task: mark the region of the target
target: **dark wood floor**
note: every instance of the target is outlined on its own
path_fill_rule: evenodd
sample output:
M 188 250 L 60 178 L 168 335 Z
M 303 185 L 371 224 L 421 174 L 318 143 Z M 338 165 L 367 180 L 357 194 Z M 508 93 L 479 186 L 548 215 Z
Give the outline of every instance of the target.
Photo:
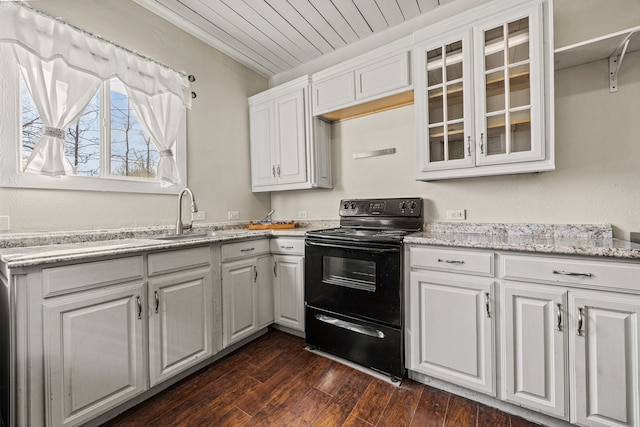
M 397 387 L 351 368 L 304 350 L 304 341 L 299 338 L 274 330 L 108 422 L 105 426 L 329 426 L 369 427 L 374 426 L 458 426 L 462 427 L 479 426 L 531 427 L 536 425 L 522 419 L 458 396 L 406 379 Z

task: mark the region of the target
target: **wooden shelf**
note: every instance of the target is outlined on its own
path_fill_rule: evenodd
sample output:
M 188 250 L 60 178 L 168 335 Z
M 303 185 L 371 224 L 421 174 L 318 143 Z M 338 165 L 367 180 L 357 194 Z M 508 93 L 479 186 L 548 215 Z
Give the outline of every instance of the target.
M 636 27 L 584 41 L 571 45 L 559 48 L 555 50 L 555 69 L 556 71 L 608 58 L 617 51 L 621 44 L 629 35 L 640 31 L 640 26 Z M 635 34 L 630 40 L 626 53 L 630 53 L 640 50 L 640 34 Z
M 526 124 L 530 125 L 531 119 L 520 119 L 522 120 L 511 121 L 510 126 Z M 448 132 L 449 136 L 455 135 L 459 135 L 464 133 L 464 129 L 461 129 Z M 444 136 L 444 132 L 440 132 L 435 134 L 428 133 L 429 138 L 434 137 L 438 138 Z M 490 129 L 497 129 L 505 126 L 504 122 L 487 127 Z M 433 126 L 436 127 L 438 126 Z
M 321 116 L 332 122 L 360 117 L 375 113 L 397 108 L 408 105 L 412 105 L 414 102 L 414 92 L 412 90 L 383 98 L 356 105 L 342 109 L 322 114 Z

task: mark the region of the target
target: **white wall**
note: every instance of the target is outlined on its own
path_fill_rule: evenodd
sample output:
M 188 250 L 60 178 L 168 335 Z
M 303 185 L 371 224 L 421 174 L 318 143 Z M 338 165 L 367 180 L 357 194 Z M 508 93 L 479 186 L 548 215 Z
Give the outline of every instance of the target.
M 557 72 L 555 78 L 556 170 L 552 172 L 428 182 L 415 181 L 415 135 L 413 106 L 332 124 L 333 161 L 335 189 L 273 193 L 272 206 L 278 219 L 295 219 L 299 210 L 307 210 L 309 218 L 323 219 L 336 218 L 340 198 L 371 197 L 422 197 L 426 199 L 426 218 L 433 221 L 446 221 L 446 209 L 467 209 L 467 221 L 473 222 L 590 223 L 612 223 L 615 237 L 629 239 L 629 231 L 640 231 L 640 56 L 640 52 L 626 56 L 619 77 L 619 92 L 611 94 L 608 89 L 608 66 L 606 60 Z M 611 32 L 640 25 L 640 3 L 636 0 L 555 0 L 555 46 L 564 46 Z M 352 153 L 390 147 L 398 149 L 395 155 L 353 160 Z
M 267 80 L 129 0 L 39 0 L 31 3 L 34 7 L 60 17 L 72 24 L 100 35 L 130 49 L 140 52 L 170 66 L 196 76 L 197 80 L 192 87 L 197 94 L 192 110 L 188 112 L 188 185 L 194 191 L 200 210 L 206 211 L 206 222 L 227 221 L 227 210 L 238 210 L 243 220 L 262 217 L 268 212 L 270 203 L 269 194 L 255 195 L 251 193 L 249 169 L 248 116 L 247 97 L 267 88 Z M 81 192 L 10 189 L 2 188 L 0 192 L 0 215 L 10 215 L 11 232 L 93 229 L 174 224 L 176 219 L 176 196 L 99 192 Z

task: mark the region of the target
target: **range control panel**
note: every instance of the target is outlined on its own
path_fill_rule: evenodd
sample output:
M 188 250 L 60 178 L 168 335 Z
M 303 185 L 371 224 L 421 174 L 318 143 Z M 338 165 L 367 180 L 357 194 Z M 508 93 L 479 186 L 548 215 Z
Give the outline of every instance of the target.
M 423 202 L 421 198 L 393 198 L 389 199 L 347 199 L 341 200 L 340 205 L 339 214 L 341 217 L 362 216 L 379 216 L 402 217 L 406 216 L 411 217 L 421 216 Z

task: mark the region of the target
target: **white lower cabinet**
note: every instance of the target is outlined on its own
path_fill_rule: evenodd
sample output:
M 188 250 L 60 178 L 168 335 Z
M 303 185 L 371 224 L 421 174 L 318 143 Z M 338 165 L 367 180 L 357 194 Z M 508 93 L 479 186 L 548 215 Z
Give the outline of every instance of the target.
M 566 289 L 547 286 L 529 285 L 506 282 L 501 284 L 500 298 L 502 311 L 500 315 L 502 360 L 501 372 L 502 386 L 502 398 L 507 401 L 565 419 L 568 419 L 566 376 L 567 346 Z
M 407 327 L 408 354 L 407 369 L 477 391 L 493 395 L 496 390 L 493 386 L 498 372 L 497 396 L 504 401 L 582 426 L 607 427 L 640 427 L 640 264 L 593 258 L 579 258 L 503 253 L 495 253 L 496 280 L 492 280 L 493 269 L 484 268 L 482 260 L 489 259 L 490 252 L 413 245 L 409 249 L 410 270 Z M 495 342 L 491 339 L 494 327 L 499 327 Z M 492 295 L 498 295 L 495 306 Z M 497 361 L 499 370 L 493 370 Z
M 423 272 L 412 272 L 410 298 L 412 306 L 412 331 L 419 334 L 419 340 L 410 347 L 411 361 L 408 368 L 424 374 L 445 380 L 475 390 L 494 395 L 495 385 L 493 345 L 494 320 L 491 312 L 492 290 L 492 279 L 471 280 L 463 277 L 445 277 Z
M 207 269 L 190 272 L 173 274 L 150 281 L 148 301 L 149 313 L 149 347 L 150 369 L 150 387 L 201 361 L 212 355 L 213 301 L 211 293 L 210 273 Z
M 304 305 L 304 238 L 275 238 L 270 241 L 273 258 L 274 311 L 275 313 L 274 322 L 279 325 L 303 332 L 305 328 Z
M 222 245 L 221 250 L 222 293 L 223 307 L 223 348 L 252 335 L 263 327 L 273 322 L 273 288 L 271 268 L 271 256 L 269 252 L 269 239 L 262 239 Z
M 53 299 L 44 303 L 43 310 L 45 373 L 46 416 L 47 426 L 64 426 L 79 425 L 147 390 L 147 366 L 144 334 L 146 318 L 141 307 L 145 290 L 143 281 L 125 285 L 111 286 L 101 291 L 87 291 Z
M 571 394 L 573 398 L 571 404 L 572 414 L 571 421 L 580 425 L 593 426 L 640 426 L 640 399 L 639 395 L 640 363 L 639 343 L 640 339 L 640 296 L 623 295 L 606 292 L 584 291 L 576 291 L 569 294 L 569 310 L 571 314 L 572 324 L 569 333 L 570 338 Z

